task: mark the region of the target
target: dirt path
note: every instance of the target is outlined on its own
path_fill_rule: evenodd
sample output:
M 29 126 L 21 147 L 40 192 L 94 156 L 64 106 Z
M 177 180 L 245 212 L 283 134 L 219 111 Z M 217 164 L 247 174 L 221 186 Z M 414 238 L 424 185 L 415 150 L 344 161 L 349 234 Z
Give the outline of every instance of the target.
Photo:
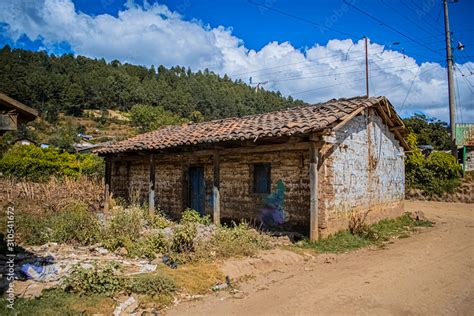
M 433 202 L 407 202 L 406 210 L 422 210 L 428 217 L 436 222 L 436 226 L 425 230 L 409 238 L 399 240 L 384 249 L 367 249 L 342 255 L 320 256 L 310 259 L 300 256 L 279 268 L 274 268 L 267 273 L 259 273 L 258 277 L 242 285 L 241 292 L 236 295 L 225 293 L 214 294 L 199 301 L 182 303 L 166 311 L 166 315 L 291 315 L 340 314 L 381 314 L 400 315 L 415 314 L 468 315 L 474 313 L 474 205 Z

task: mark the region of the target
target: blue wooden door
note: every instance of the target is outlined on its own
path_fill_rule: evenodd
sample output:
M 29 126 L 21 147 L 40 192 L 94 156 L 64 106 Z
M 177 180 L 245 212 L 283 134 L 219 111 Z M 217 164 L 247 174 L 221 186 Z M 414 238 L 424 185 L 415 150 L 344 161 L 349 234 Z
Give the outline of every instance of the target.
M 202 215 L 204 214 L 205 195 L 204 180 L 204 172 L 203 167 L 191 167 L 189 170 L 189 182 L 190 186 L 189 191 L 190 203 L 189 207 L 197 211 Z

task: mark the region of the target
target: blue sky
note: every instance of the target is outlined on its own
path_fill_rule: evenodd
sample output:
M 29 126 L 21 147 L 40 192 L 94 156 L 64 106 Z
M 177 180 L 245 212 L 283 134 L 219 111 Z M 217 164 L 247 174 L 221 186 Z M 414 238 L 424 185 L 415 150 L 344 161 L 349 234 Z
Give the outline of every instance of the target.
M 347 1 L 407 36 L 406 37 L 371 19 L 339 0 L 303 1 L 271 0 L 252 0 L 272 9 L 264 9 L 245 0 L 213 1 L 199 1 L 191 0 L 132 2 L 105 0 L 98 1 L 80 0 L 0 0 L 0 43 L 32 50 L 42 49 L 55 54 L 70 52 L 96 58 L 117 59 L 137 64 L 170 66 L 177 64 L 197 69 L 206 68 L 248 81 L 251 75 L 254 82 L 269 81 L 264 88 L 277 90 L 309 102 L 317 102 L 334 97 L 344 97 L 364 94 L 362 75 L 363 44 L 359 39 L 366 34 L 370 40 L 369 54 L 373 93 L 387 95 L 403 115 L 419 111 L 447 120 L 447 96 L 445 66 L 444 22 L 441 0 L 372 0 L 368 1 L 352 0 Z M 469 21 L 474 11 L 474 0 L 460 0 L 449 5 L 451 27 L 455 46 L 459 40 L 466 48 L 462 51 L 454 50 L 457 65 L 458 99 L 457 104 L 459 121 L 474 121 L 473 76 L 468 76 L 474 69 L 474 24 Z M 283 11 L 324 26 L 319 27 L 271 10 Z

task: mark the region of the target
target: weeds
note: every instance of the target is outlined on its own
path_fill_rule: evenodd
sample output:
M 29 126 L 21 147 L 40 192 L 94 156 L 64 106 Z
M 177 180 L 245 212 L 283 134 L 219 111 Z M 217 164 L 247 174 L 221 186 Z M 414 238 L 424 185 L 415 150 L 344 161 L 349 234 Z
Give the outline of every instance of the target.
M 74 243 L 74 242 L 85 245 L 96 243 L 99 239 L 100 235 L 100 225 L 96 216 L 88 211 L 84 205 L 76 203 L 71 205 L 51 219 L 51 226 L 52 230 L 51 235 L 51 240 L 62 243 Z
M 100 225 L 98 220 L 94 214 L 87 211 L 86 207 L 83 204 L 77 203 L 69 206 L 59 212 L 48 215 L 29 214 L 23 211 L 17 214 L 16 220 L 17 222 L 17 236 L 19 240 L 32 245 L 42 244 L 48 242 L 71 243 L 85 245 L 91 244 L 97 242 L 100 236 Z
M 123 280 L 116 274 L 119 268 L 118 264 L 111 262 L 104 266 L 100 266 L 95 262 L 92 267 L 86 268 L 79 266 L 74 267 L 72 273 L 64 280 L 64 288 L 66 292 L 77 293 L 81 295 L 88 294 L 102 294 L 110 296 L 117 292 L 119 290 L 123 288 Z
M 356 218 L 350 220 L 350 229 L 346 231 L 342 231 L 316 242 L 302 242 L 303 247 L 316 249 L 318 252 L 327 253 L 336 253 L 349 251 L 365 247 L 371 245 L 380 245 L 392 238 L 405 238 L 417 227 L 431 227 L 433 223 L 427 220 L 413 220 L 406 214 L 394 219 L 385 219 L 371 225 L 365 225 L 365 219 Z
M 171 295 L 177 290 L 177 286 L 175 280 L 165 274 L 157 273 L 155 274 L 145 274 L 131 277 L 125 280 L 125 287 L 128 292 L 133 293 L 142 294 L 146 294 L 151 296 L 164 295 Z
M 117 207 L 112 210 L 112 215 L 105 225 L 102 234 L 102 244 L 108 249 L 113 251 L 121 247 L 125 247 L 130 246 L 131 243 L 139 238 L 140 231 L 142 227 L 143 214 L 143 210 L 137 207 L 133 207 L 126 209 L 121 207 Z
M 15 309 L 11 309 L 7 308 L 6 298 L 0 299 L 0 315 L 91 315 L 96 314 L 111 315 L 115 307 L 115 303 L 113 299 L 104 295 L 84 295 L 80 297 L 73 293 L 66 292 L 59 288 L 44 291 L 40 299 L 30 299 L 16 298 L 15 303 Z

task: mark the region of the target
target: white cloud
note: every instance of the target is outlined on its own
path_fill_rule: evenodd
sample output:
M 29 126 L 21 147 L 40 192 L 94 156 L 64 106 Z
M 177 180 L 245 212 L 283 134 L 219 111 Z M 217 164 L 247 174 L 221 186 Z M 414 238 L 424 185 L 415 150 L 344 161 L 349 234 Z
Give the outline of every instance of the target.
M 212 28 L 197 21 L 185 21 L 178 13 L 170 11 L 166 6 L 157 4 L 140 6 L 129 1 L 126 7 L 115 16 L 104 14 L 94 16 L 78 12 L 71 0 L 12 0 L 0 2 L 0 22 L 6 23 L 6 35 L 16 42 L 23 34 L 33 40 L 41 38 L 46 48 L 51 51 L 61 42 L 68 42 L 75 53 L 96 58 L 116 59 L 126 62 L 148 65 L 180 65 L 198 69 L 208 68 L 222 74 L 226 73 L 235 78 L 241 78 L 246 81 L 252 76 L 253 82 L 269 81 L 264 88 L 280 90 L 284 94 L 310 102 L 319 102 L 332 98 L 347 97 L 365 94 L 363 41 L 354 43 L 350 40 L 332 40 L 324 45 L 317 44 L 306 49 L 297 49 L 288 42 L 281 43 L 271 42 L 258 51 L 246 48 L 242 40 L 232 35 L 232 29 L 221 26 Z M 371 42 L 369 48 L 370 70 L 370 91 L 372 95 L 386 95 L 402 114 L 420 111 L 448 121 L 447 99 L 447 81 L 445 69 L 439 63 L 424 63 L 420 65 L 412 58 L 395 51 L 384 50 L 384 46 Z M 474 121 L 474 108 L 473 87 L 469 86 L 468 79 L 473 83 L 472 77 L 463 77 L 457 72 L 459 93 L 458 100 L 463 105 L 462 114 L 464 121 Z M 474 67 L 474 62 L 456 66 L 466 75 Z

